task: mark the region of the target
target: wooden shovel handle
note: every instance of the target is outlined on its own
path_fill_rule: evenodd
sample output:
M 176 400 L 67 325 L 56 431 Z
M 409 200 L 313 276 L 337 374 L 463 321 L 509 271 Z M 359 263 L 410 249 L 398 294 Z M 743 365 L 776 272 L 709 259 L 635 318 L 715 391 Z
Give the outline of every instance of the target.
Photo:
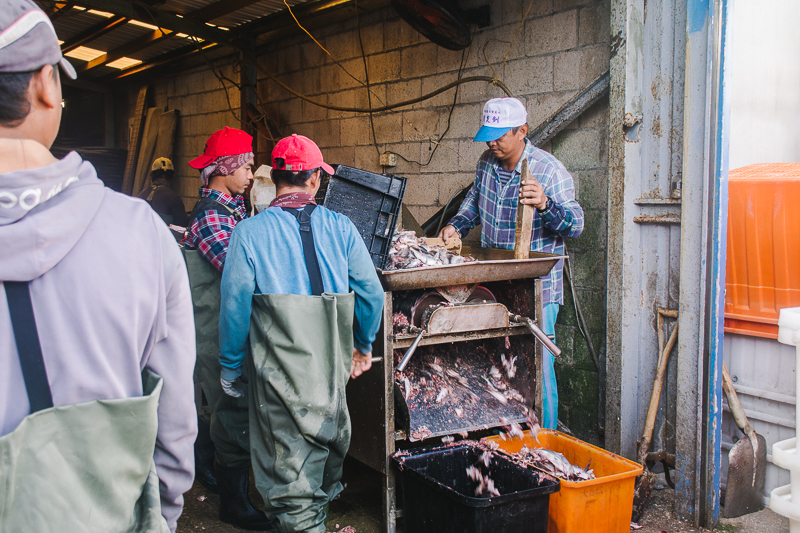
M 534 206 L 529 204 L 523 204 L 520 200 L 521 196 L 518 200 L 516 221 L 515 238 L 514 255 L 515 259 L 527 259 L 529 256 L 534 215 Z M 520 191 L 523 182 L 531 179 L 528 163 L 528 159 L 523 159 L 520 177 Z

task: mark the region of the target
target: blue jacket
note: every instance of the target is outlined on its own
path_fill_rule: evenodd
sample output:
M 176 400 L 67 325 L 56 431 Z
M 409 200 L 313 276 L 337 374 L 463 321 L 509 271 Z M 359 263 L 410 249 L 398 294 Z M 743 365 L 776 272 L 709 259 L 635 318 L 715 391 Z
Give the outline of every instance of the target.
M 220 360 L 223 378 L 231 380 L 239 376 L 247 348 L 253 293 L 312 295 L 311 286 L 305 263 L 297 218 L 277 207 L 273 207 L 237 224 L 233 232 L 222 277 L 220 321 Z M 373 263 L 361 236 L 351 221 L 345 216 L 317 206 L 312 215 L 311 222 L 325 293 L 355 293 L 355 309 L 354 346 L 364 353 L 369 353 L 380 324 L 384 294 Z

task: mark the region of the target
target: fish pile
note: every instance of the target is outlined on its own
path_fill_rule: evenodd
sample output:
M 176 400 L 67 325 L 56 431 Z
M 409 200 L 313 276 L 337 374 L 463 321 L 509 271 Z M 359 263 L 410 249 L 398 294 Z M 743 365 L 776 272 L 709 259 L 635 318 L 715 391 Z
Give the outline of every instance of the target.
M 546 449 L 522 447 L 520 451 L 513 455 L 526 462 L 558 478 L 569 481 L 583 481 L 597 478 L 590 466 L 591 462 L 584 468 L 571 464 L 562 454 Z
M 441 245 L 429 245 L 424 237 L 419 239 L 413 231 L 398 231 L 393 235 L 389 252 L 389 263 L 386 270 L 396 270 L 432 266 L 450 265 L 476 261 L 471 257 L 464 257 L 451 252 Z

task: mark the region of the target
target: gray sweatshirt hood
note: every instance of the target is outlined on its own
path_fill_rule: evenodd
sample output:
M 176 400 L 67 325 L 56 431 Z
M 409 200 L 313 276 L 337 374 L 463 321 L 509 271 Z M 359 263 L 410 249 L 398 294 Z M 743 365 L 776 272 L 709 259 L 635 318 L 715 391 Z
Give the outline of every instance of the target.
M 43 168 L 0 174 L 0 261 L 0 280 L 11 281 L 30 281 L 44 274 L 60 262 L 81 238 L 100 207 L 105 193 L 104 185 L 97 177 L 94 167 L 72 151 L 62 159 Z

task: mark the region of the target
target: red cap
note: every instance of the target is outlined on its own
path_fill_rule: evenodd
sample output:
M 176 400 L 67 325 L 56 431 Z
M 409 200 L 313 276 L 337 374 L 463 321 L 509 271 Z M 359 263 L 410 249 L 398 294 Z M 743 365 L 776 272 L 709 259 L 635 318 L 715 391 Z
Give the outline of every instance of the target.
M 204 168 L 216 160 L 220 156 L 235 155 L 252 152 L 252 142 L 253 138 L 242 130 L 226 127 L 211 135 L 206 144 L 204 154 L 190 161 L 189 165 L 196 169 L 200 169 Z
M 319 148 L 313 141 L 306 137 L 301 135 L 293 134 L 293 135 L 280 140 L 276 145 L 272 152 L 272 168 L 278 170 L 288 170 L 294 172 L 308 170 L 312 170 L 321 167 L 330 175 L 334 175 L 334 169 L 323 161 L 323 157 Z M 275 159 L 283 159 L 283 165 L 278 165 Z

